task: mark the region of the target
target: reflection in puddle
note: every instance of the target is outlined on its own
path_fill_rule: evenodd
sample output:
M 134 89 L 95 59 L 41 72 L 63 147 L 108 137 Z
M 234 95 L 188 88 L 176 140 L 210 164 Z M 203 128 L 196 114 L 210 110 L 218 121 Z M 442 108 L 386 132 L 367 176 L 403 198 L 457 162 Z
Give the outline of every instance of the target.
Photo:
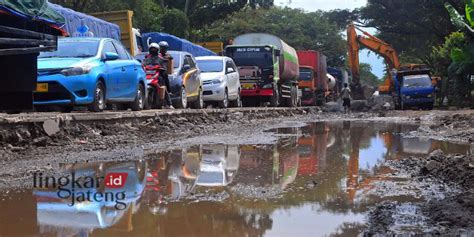
M 447 153 L 469 153 L 469 146 L 412 138 L 405 138 L 401 135 L 417 128 L 403 125 L 355 122 L 315 123 L 302 128 L 283 128 L 270 131 L 280 134 L 279 141 L 272 145 L 228 145 L 222 144 L 202 145 L 146 156 L 141 161 L 74 164 L 63 165 L 63 175 L 72 173 L 82 178 L 78 187 L 74 181 L 62 186 L 63 191 L 67 190 L 76 195 L 72 206 L 72 200 L 58 195 L 58 188 L 39 187 L 33 190 L 10 194 L 6 200 L 0 201 L 0 236 L 44 235 L 61 236 L 201 236 L 292 236 L 355 235 L 362 230 L 368 209 L 385 198 L 366 192 L 375 188 L 374 182 L 386 179 L 391 171 L 382 165 L 385 160 L 396 160 L 411 157 L 424 157 L 432 151 L 440 149 Z M 107 180 L 111 173 L 113 177 L 126 177 L 126 182 L 119 188 L 108 185 Z M 102 180 L 92 187 L 83 185 L 87 177 Z M 417 210 L 412 210 L 408 204 L 401 214 L 417 216 Z M 411 202 L 415 198 L 407 196 L 392 197 L 400 202 Z M 103 198 L 76 198 L 86 193 Z M 420 216 L 414 223 L 419 224 L 424 221 Z M 402 227 L 411 223 L 400 223 Z

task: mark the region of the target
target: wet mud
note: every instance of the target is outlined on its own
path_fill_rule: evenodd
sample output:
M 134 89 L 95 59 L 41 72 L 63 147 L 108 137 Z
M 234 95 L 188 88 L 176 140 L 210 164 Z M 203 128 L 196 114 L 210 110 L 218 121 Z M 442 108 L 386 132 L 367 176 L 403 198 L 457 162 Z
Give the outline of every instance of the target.
M 317 108 L 287 111 L 245 112 L 236 111 L 208 114 L 185 114 L 171 117 L 137 118 L 125 120 L 68 122 L 30 123 L 0 124 L 0 236 L 77 236 L 282 236 L 345 236 L 399 234 L 463 234 L 468 236 L 472 234 L 473 186 L 473 167 L 472 112 L 406 112 L 396 115 L 391 112 L 341 114 L 320 112 Z M 109 173 L 127 178 L 125 184 L 119 188 L 106 185 Z M 65 176 L 71 178 L 73 173 L 80 181 L 59 185 L 59 179 Z M 52 187 L 53 180 L 57 181 L 57 186 Z M 89 178 L 95 181 L 88 185 Z

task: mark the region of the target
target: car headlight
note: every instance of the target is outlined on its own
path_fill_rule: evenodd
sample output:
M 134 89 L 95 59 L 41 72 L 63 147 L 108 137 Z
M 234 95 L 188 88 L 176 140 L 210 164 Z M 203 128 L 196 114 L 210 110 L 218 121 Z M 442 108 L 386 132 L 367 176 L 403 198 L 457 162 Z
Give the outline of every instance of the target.
M 434 96 L 432 94 L 428 94 L 427 97 L 428 98 L 432 98 Z
M 212 84 L 221 84 L 223 82 L 222 78 L 220 78 L 212 80 Z
M 84 65 L 82 66 L 65 69 L 61 71 L 61 74 L 65 76 L 74 76 L 87 74 L 91 72 L 92 66 L 90 65 Z

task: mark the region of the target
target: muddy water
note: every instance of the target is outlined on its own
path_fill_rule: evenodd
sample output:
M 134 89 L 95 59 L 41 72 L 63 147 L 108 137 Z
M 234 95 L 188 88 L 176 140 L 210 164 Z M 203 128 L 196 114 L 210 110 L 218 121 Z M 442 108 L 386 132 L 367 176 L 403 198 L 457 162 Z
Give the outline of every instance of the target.
M 425 158 L 431 151 L 440 149 L 447 153 L 470 153 L 470 147 L 438 141 L 404 137 L 417 126 L 355 122 L 317 123 L 300 128 L 281 128 L 268 131 L 269 136 L 279 136 L 278 143 L 271 145 L 228 145 L 224 144 L 196 145 L 180 150 L 146 155 L 139 161 L 77 164 L 65 164 L 55 177 L 39 173 L 33 175 L 34 189 L 3 194 L 0 204 L 0 236 L 216 236 L 355 236 L 365 230 L 367 211 L 378 202 L 389 199 L 410 203 L 424 201 L 409 193 L 396 196 L 377 195 L 375 182 L 386 179 L 391 170 L 383 166 L 383 161 L 416 157 Z M 416 222 L 404 223 L 400 227 L 413 228 L 421 223 Z M 407 213 L 418 213 L 407 203 Z

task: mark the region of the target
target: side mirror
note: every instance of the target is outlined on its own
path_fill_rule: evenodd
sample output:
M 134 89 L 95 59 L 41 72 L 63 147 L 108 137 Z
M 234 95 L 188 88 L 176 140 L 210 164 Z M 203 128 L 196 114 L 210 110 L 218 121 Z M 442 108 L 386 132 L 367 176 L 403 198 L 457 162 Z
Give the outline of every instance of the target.
M 278 57 L 282 56 L 281 55 L 281 51 L 279 50 L 275 50 L 275 55 Z
M 187 72 L 191 70 L 191 66 L 189 65 L 184 65 L 182 69 L 182 73 L 183 73 Z
M 119 55 L 117 53 L 107 52 L 106 52 L 104 57 L 104 61 L 113 61 L 119 59 Z
M 228 68 L 226 74 L 230 74 L 235 72 L 233 68 Z

